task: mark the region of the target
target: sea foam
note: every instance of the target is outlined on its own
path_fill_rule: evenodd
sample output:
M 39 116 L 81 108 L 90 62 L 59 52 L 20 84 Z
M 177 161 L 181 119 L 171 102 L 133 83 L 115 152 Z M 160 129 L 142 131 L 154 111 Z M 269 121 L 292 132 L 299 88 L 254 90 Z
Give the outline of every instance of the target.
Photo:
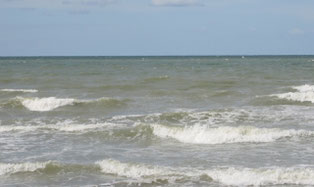
M 13 163 L 15 164 L 9 163 L 0 163 L 0 175 L 5 175 L 12 174 L 20 172 L 33 172 L 39 169 L 43 169 L 48 166 L 47 165 L 51 163 L 50 161 L 46 162 L 37 162 L 33 163 L 29 162 L 21 163 Z
M 136 178 L 146 177 L 160 175 L 158 176 L 167 175 L 171 175 L 176 173 L 170 169 L 172 168 L 166 168 L 155 166 L 150 166 L 143 164 L 122 163 L 116 160 L 110 159 L 100 161 L 96 162 L 100 167 L 102 171 L 102 172 L 107 173 L 115 174 L 121 176 L 127 177 Z
M 210 181 L 212 180 L 225 185 L 238 186 L 245 186 L 274 185 L 292 184 L 303 185 L 314 185 L 314 169 L 307 167 L 285 167 L 257 168 L 246 168 L 224 167 L 219 167 L 207 169 L 200 169 L 184 167 L 175 168 L 171 167 L 159 166 L 137 163 L 125 163 L 115 160 L 107 159 L 96 162 L 100 167 L 102 172 L 108 174 L 112 174 L 137 180 L 140 182 L 144 179 L 153 181 L 166 180 L 169 182 L 175 182 L 179 180 L 186 179 L 197 181 L 204 180 Z
M 291 87 L 297 91 L 298 92 L 290 92 L 278 94 L 274 94 L 270 95 L 276 97 L 280 99 L 283 99 L 291 101 L 304 102 L 309 102 L 314 103 L 314 85 L 304 85 L 300 86 L 297 86 Z
M 151 126 L 153 129 L 153 134 L 159 137 L 164 138 L 172 138 L 176 140 L 184 143 L 197 144 L 217 144 L 236 143 L 255 142 L 253 143 L 272 142 L 282 138 L 309 136 L 313 136 L 314 132 L 310 131 L 302 130 L 285 130 L 274 128 L 259 128 L 251 126 L 241 126 L 237 127 L 225 126 L 214 128 L 210 128 L 206 126 L 196 125 L 192 126 L 178 127 L 174 127 L 156 124 Z
M 108 98 L 104 97 L 97 99 L 86 100 L 82 100 L 71 98 L 59 98 L 53 97 L 37 98 L 39 97 L 29 98 L 17 97 L 16 100 L 20 102 L 26 108 L 31 111 L 37 111 L 42 112 L 47 111 L 51 111 L 57 108 L 70 105 L 81 104 L 101 103 L 105 103 L 109 105 L 117 105 L 122 104 L 125 102 L 122 100 L 120 100 L 112 98 Z
M 308 92 L 309 91 L 314 92 L 314 85 L 310 85 L 306 84 L 307 85 L 296 86 L 292 87 L 292 88 L 301 92 Z
M 235 168 L 229 167 L 225 169 L 217 169 L 209 170 L 205 172 L 208 175 L 214 180 L 225 185 L 238 186 L 249 186 L 272 185 L 286 185 L 290 184 L 299 185 L 314 185 L 314 169 L 312 168 L 291 167 L 287 168 L 280 167 L 266 168 Z
M 1 89 L 0 91 L 7 92 L 19 92 L 30 93 L 34 93 L 38 92 L 38 90 L 32 89 Z
M 1 127 L 0 125 L 0 133 L 14 131 L 22 131 L 24 132 L 29 131 L 33 131 L 37 130 L 39 126 L 12 126 L 14 125 L 6 126 L 2 125 Z
M 35 172 L 39 170 L 43 172 L 49 171 L 51 169 L 57 172 L 63 169 L 68 172 L 96 172 L 100 171 L 105 174 L 115 175 L 131 179 L 136 183 L 149 183 L 158 182 L 179 183 L 185 180 L 197 182 L 202 181 L 212 182 L 213 181 L 223 185 L 236 186 L 250 186 L 273 185 L 314 185 L 314 169 L 312 166 L 272 167 L 249 168 L 239 167 L 220 167 L 202 168 L 180 167 L 176 167 L 153 165 L 141 163 L 121 162 L 117 160 L 109 159 L 98 161 L 91 165 L 58 164 L 51 161 L 45 162 L 4 163 L 0 163 L 0 175 L 9 175 L 24 172 Z
M 156 182 L 161 180 L 163 181 L 167 181 L 171 183 L 185 178 L 189 178 L 200 177 L 197 173 L 188 170 L 180 169 L 175 169 L 170 167 L 156 166 L 144 164 L 130 163 L 123 163 L 119 161 L 111 159 L 101 160 L 95 163 L 100 167 L 102 172 L 108 174 L 112 174 L 137 180 L 136 182 L 142 183 L 143 182 L 149 183 Z
M 73 105 L 76 100 L 71 98 L 67 98 L 63 99 L 53 97 L 41 98 L 23 98 L 19 97 L 20 101 L 24 107 L 25 107 L 31 111 L 42 111 L 40 112 L 46 111 L 50 111 L 62 106 L 71 105 Z

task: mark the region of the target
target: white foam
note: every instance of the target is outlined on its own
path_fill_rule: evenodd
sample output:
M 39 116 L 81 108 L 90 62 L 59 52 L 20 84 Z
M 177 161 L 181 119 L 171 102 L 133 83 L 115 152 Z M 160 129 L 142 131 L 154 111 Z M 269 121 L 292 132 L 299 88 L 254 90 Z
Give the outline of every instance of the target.
M 7 92 L 19 92 L 30 93 L 34 93 L 38 92 L 38 90 L 32 89 L 1 89 L 0 91 Z
M 32 163 L 28 162 L 22 163 L 14 163 L 16 164 L 8 163 L 0 163 L 0 175 L 5 175 L 12 174 L 20 172 L 31 172 L 35 171 L 39 169 L 44 169 L 50 163 L 50 161 L 48 162 L 38 162 Z
M 173 173 L 170 168 L 168 169 L 156 166 L 150 166 L 142 164 L 120 163 L 122 162 L 116 161 L 118 160 L 106 159 L 108 160 L 104 160 L 96 162 L 100 167 L 102 171 L 102 172 L 106 173 L 115 174 L 121 176 L 133 178 L 140 178 L 145 177 L 158 175 L 160 176 L 165 175 L 169 175 L 173 174 Z
M 46 111 L 50 111 L 62 106 L 69 105 L 73 105 L 75 101 L 75 99 L 70 98 L 66 98 L 62 99 L 54 97 L 40 98 L 34 97 L 36 98 L 24 98 L 18 97 L 18 98 L 24 107 L 25 107 L 31 111 L 39 111 L 41 112 Z
M 145 164 L 127 163 L 123 163 L 119 161 L 110 159 L 106 159 L 108 160 L 104 160 L 96 162 L 96 164 L 100 166 L 102 172 L 108 174 L 112 174 L 124 177 L 132 178 L 137 180 L 137 182 L 144 182 L 148 183 L 159 180 L 166 180 L 171 183 L 184 178 L 187 177 L 192 178 L 201 176 L 196 172 L 191 172 L 194 170 L 192 169 L 187 170 L 185 169 L 180 169 L 182 168 L 175 169 L 170 167 L 154 166 Z
M 29 110 L 32 111 L 37 111 L 42 112 L 47 111 L 51 111 L 55 109 L 63 106 L 72 105 L 79 103 L 88 103 L 107 102 L 111 102 L 111 101 L 115 102 L 119 102 L 119 100 L 115 100 L 117 99 L 103 97 L 98 99 L 84 100 L 75 99 L 71 98 L 61 98 L 51 97 L 37 98 L 39 97 L 29 98 L 17 97 L 16 99 L 21 102 L 21 104 Z
M 110 119 L 113 121 L 124 122 L 128 123 L 134 121 L 146 123 L 159 123 L 163 121 L 167 121 L 167 119 L 172 120 L 177 120 L 181 124 L 197 124 L 216 125 L 220 123 L 226 124 L 227 123 L 233 123 L 244 120 L 249 121 L 253 121 L 262 118 L 260 115 L 252 111 L 247 111 L 243 109 L 214 111 L 204 111 L 198 112 L 194 110 L 190 109 L 178 109 L 173 112 L 160 113 L 156 113 L 136 115 L 127 115 L 115 116 Z M 276 119 L 279 117 L 277 116 L 274 118 Z M 265 119 L 265 116 L 262 117 Z
M 38 129 L 38 127 L 36 126 L 15 126 L 11 125 L 9 126 L 0 126 L 0 133 L 14 131 L 34 131 Z
M 112 174 L 124 177 L 135 179 L 140 182 L 144 179 L 154 181 L 158 179 L 164 179 L 174 183 L 178 179 L 182 179 L 187 177 L 191 180 L 198 181 L 206 175 L 208 180 L 212 179 L 217 182 L 226 185 L 240 186 L 261 185 L 276 185 L 280 184 L 312 185 L 314 184 L 314 168 L 304 167 L 291 167 L 285 168 L 281 167 L 263 168 L 236 168 L 232 167 L 218 168 L 202 169 L 182 167 L 177 168 L 161 166 L 157 166 L 135 163 L 123 163 L 116 160 L 109 159 L 100 161 L 95 163 L 100 166 L 102 172 L 108 174 Z
M 314 103 L 314 92 L 290 92 L 286 93 L 278 94 L 274 94 L 271 96 L 275 96 L 281 99 L 284 99 L 292 101 L 305 102 L 309 102 Z
M 262 142 L 272 142 L 285 137 L 293 137 L 310 136 L 314 135 L 314 132 L 310 131 L 302 130 L 284 130 L 273 128 L 259 128 L 251 126 L 244 126 L 234 127 L 226 126 L 215 128 L 209 128 L 205 126 L 198 125 L 181 127 L 173 127 L 155 124 L 150 126 L 153 128 L 153 134 L 159 137 L 164 138 L 172 138 L 184 143 L 199 144 L 219 144 L 234 143 L 253 142 L 257 143 Z
M 309 91 L 314 92 L 314 85 L 310 85 L 306 84 L 305 85 L 297 86 L 292 87 L 292 88 L 301 92 L 308 92 Z
M 304 85 L 300 86 L 296 86 L 292 87 L 292 88 L 298 91 L 296 92 L 290 92 L 278 94 L 273 94 L 269 96 L 274 96 L 279 98 L 280 99 L 284 99 L 292 101 L 305 102 L 309 102 L 314 103 L 314 85 Z

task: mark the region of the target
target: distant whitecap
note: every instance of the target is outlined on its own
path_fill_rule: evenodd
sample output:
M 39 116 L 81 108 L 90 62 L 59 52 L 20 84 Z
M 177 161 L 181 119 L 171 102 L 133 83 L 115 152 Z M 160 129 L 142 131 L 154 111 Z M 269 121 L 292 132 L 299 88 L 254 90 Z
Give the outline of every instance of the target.
M 0 91 L 5 92 L 18 92 L 31 93 L 35 93 L 39 91 L 35 89 L 1 89 Z

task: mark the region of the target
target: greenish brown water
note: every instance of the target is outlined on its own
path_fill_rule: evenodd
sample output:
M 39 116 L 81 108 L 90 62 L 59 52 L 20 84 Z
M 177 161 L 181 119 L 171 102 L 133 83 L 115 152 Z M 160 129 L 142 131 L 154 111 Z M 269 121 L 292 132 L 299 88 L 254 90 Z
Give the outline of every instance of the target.
M 250 56 L 200 57 L 24 57 L 0 58 L 0 186 L 172 186 L 245 186 L 254 185 L 277 186 L 287 185 L 296 186 L 314 186 L 314 107 L 314 56 Z

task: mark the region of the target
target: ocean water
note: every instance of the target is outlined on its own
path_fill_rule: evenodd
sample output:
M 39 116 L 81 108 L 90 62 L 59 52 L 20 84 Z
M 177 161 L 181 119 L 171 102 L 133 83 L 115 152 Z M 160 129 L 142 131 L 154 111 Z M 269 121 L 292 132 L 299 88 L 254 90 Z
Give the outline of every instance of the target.
M 258 56 L 200 57 L 24 57 L 0 58 L 0 186 L 175 186 L 314 186 L 314 56 Z

